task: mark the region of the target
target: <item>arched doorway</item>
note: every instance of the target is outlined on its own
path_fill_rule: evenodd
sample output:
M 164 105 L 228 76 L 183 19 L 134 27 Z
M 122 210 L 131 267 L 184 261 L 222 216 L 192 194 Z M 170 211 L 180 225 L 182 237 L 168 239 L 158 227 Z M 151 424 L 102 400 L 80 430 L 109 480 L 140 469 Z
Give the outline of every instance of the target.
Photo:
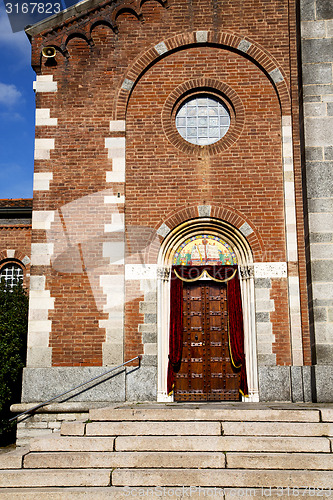
M 194 219 L 181 224 L 170 232 L 162 243 L 159 256 L 160 276 L 158 291 L 158 401 L 174 401 L 174 395 L 169 397 L 167 387 L 167 372 L 169 349 L 170 304 L 170 273 L 172 266 L 186 263 L 196 265 L 203 261 L 200 255 L 200 245 L 202 250 L 203 239 L 210 243 L 210 251 L 205 256 L 212 266 L 218 261 L 237 266 L 237 270 L 240 281 L 240 290 L 243 314 L 244 336 L 244 346 L 246 362 L 248 390 L 246 401 L 258 401 L 258 386 L 255 323 L 253 263 L 251 249 L 246 239 L 242 233 L 228 222 L 207 217 Z M 183 299 L 186 303 L 186 294 L 188 298 L 186 307 L 197 302 L 193 307 L 193 311 L 189 310 L 188 319 L 210 321 L 212 326 L 210 330 L 220 335 L 221 330 L 227 331 L 227 326 L 223 323 L 223 319 L 227 321 L 223 312 L 225 307 L 226 287 L 206 274 L 197 282 L 183 286 L 184 294 Z M 213 379 L 218 379 L 221 374 L 214 373 L 214 369 L 209 371 L 211 378 L 209 382 L 211 394 L 217 389 Z M 224 346 L 216 345 L 217 350 L 209 358 L 229 358 L 223 352 Z M 209 339 L 210 344 L 222 344 L 221 340 Z M 207 341 L 198 336 L 198 344 Z M 202 313 L 196 314 L 195 308 L 201 308 Z M 196 343 L 194 322 L 194 337 L 190 343 Z M 202 326 L 197 324 L 198 332 L 202 332 Z M 186 379 L 184 368 L 179 372 L 185 375 L 181 378 Z M 200 373 L 192 377 L 200 379 Z M 176 400 L 183 399 L 176 395 Z M 182 383 L 178 383 L 178 387 L 182 387 Z M 201 400 L 197 398 L 187 400 Z M 214 400 L 213 396 L 208 400 Z M 206 316 L 203 309 L 207 311 Z

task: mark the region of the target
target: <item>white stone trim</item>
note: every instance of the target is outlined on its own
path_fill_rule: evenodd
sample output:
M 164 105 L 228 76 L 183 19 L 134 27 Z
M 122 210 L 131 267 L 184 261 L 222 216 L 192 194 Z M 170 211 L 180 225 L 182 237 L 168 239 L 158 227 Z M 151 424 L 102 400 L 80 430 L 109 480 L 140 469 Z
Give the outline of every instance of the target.
M 50 292 L 49 290 L 36 291 L 30 290 L 29 300 L 29 304 L 31 309 L 36 309 L 40 310 L 41 309 L 45 310 L 54 309 L 54 303 L 55 299 L 51 297 Z
M 22 260 L 22 262 L 25 266 L 29 264 L 30 262 L 30 258 L 26 255 Z
M 200 205 L 202 206 L 198 206 L 198 213 L 200 217 L 210 217 L 211 213 L 211 205 Z
M 159 55 L 163 55 L 164 53 L 168 52 L 167 46 L 166 45 L 163 41 L 159 43 L 154 47 L 156 51 Z
M 242 39 L 237 48 L 239 50 L 242 52 L 247 53 L 250 48 L 252 44 L 252 43 L 244 39 Z
M 158 264 L 125 264 L 125 280 L 148 280 L 152 280 L 157 278 L 157 274 Z
M 109 196 L 104 196 L 104 203 L 107 204 L 116 204 L 114 205 L 120 204 L 124 204 L 125 202 L 125 196 L 122 195 L 118 197 L 119 196 L 111 195 L 107 195 Z
M 254 232 L 251 226 L 246 222 L 238 229 L 242 232 L 243 235 L 247 237 L 248 236 Z
M 270 364 L 274 366 L 276 365 L 276 356 L 273 352 L 273 342 L 275 342 L 275 337 L 273 333 L 271 321 L 265 322 L 256 321 L 257 341 L 257 349 L 259 360 L 259 364 L 267 365 Z M 271 286 L 265 288 L 255 288 L 255 295 L 256 313 L 269 313 L 275 311 L 275 305 L 274 300 L 270 298 Z M 261 358 L 263 356 L 264 362 L 260 364 Z
M 53 80 L 53 75 L 37 75 L 36 80 L 33 84 L 33 88 L 37 94 L 38 91 L 39 92 L 57 92 L 57 82 Z
M 125 132 L 126 128 L 126 121 L 124 120 L 111 120 L 110 123 L 110 132 Z
M 124 214 L 116 213 L 112 214 L 111 215 L 111 224 L 105 224 L 104 227 L 104 232 L 106 233 L 119 232 L 123 232 L 125 231 L 125 227 Z
M 50 109 L 48 108 L 38 108 L 40 109 L 36 109 L 35 116 L 35 125 L 38 126 L 57 126 L 58 124 L 58 119 L 56 118 L 50 118 Z
M 40 173 L 34 173 L 33 184 L 33 190 L 36 191 L 48 191 L 50 188 L 50 181 L 53 180 L 53 173 L 51 172 L 42 172 Z
M 14 258 L 15 256 L 15 249 L 8 249 L 6 250 L 7 256 L 7 258 Z
M 144 355 L 151 355 L 156 356 L 157 354 L 157 344 L 155 343 L 145 343 L 144 346 Z
M 274 82 L 276 84 L 283 81 L 284 79 L 284 78 L 279 68 L 276 68 L 269 73 L 269 74 L 272 79 Z
M 206 43 L 208 39 L 208 31 L 207 31 L 201 30 L 203 31 L 197 31 L 195 35 L 196 37 L 196 42 L 199 43 Z
M 34 158 L 37 159 L 50 159 L 50 150 L 53 150 L 55 147 L 55 140 L 51 138 L 37 138 L 39 139 L 35 139 L 35 145 Z
M 292 130 L 292 121 L 291 116 L 282 116 L 282 144 L 284 183 L 285 211 L 286 243 L 287 257 L 287 262 L 298 262 L 298 257 L 297 231 L 296 220 L 295 186 L 294 181 L 293 153 Z M 301 325 L 299 276 L 288 276 L 289 313 L 290 325 L 290 333 L 292 364 L 296 366 L 303 366 L 302 336 Z
M 254 274 L 255 278 L 287 278 L 287 262 L 261 262 L 253 264 L 254 270 Z
M 39 229 L 46 230 L 50 229 L 51 225 L 51 223 L 55 221 L 54 220 L 55 212 L 53 211 L 33 211 L 32 214 L 32 229 Z
M 109 259 L 111 266 L 118 266 L 119 274 L 111 275 L 100 275 L 100 285 L 106 298 L 106 303 L 103 308 L 104 312 L 108 313 L 108 319 L 99 321 L 100 328 L 105 328 L 106 334 L 106 339 L 102 346 L 103 365 L 106 366 L 119 364 L 123 362 L 124 322 L 125 287 L 124 273 L 125 253 L 125 239 L 124 235 L 125 229 L 125 215 L 117 212 L 111 214 L 111 223 L 104 223 L 104 232 L 106 236 L 112 233 L 120 233 L 117 238 L 117 241 L 105 241 L 103 244 L 103 257 Z M 126 139 L 123 137 L 109 137 L 105 138 L 105 147 L 108 151 L 108 159 L 112 161 L 112 170 L 106 171 L 106 183 L 125 183 L 126 161 Z M 125 196 L 118 193 L 118 195 L 108 195 L 104 196 L 104 204 L 109 205 L 125 205 Z M 110 133 L 124 133 L 126 129 L 126 124 L 125 120 L 110 120 Z M 130 90 L 134 83 L 127 79 L 123 83 L 122 88 L 126 90 Z
M 125 253 L 125 242 L 123 238 L 122 240 L 113 242 L 114 241 L 108 242 L 108 241 L 103 243 L 103 257 L 105 258 L 109 258 L 112 265 L 124 265 Z
M 133 88 L 134 84 L 135 83 L 131 80 L 126 78 L 125 79 L 122 84 L 122 89 L 125 90 L 129 91 Z
M 303 359 L 302 336 L 301 320 L 300 299 L 299 280 L 298 276 L 289 276 L 288 279 L 289 304 L 290 316 L 291 346 L 292 348 L 292 364 L 295 366 L 303 366 Z
M 31 248 L 31 264 L 36 266 L 43 265 L 50 265 L 51 261 L 51 258 L 54 252 L 54 244 L 52 243 L 32 243 Z
M 105 146 L 107 149 L 111 149 L 112 155 L 113 156 L 124 156 L 125 150 L 125 138 L 123 137 L 108 137 L 110 138 L 105 138 Z M 118 153 L 116 155 L 112 152 L 115 151 Z
M 113 171 L 107 171 L 106 174 L 106 182 L 109 183 L 124 183 L 125 181 L 125 172 Z
M 55 298 L 51 297 L 50 291 L 45 289 L 46 280 L 45 276 L 40 276 L 32 275 L 30 279 L 29 310 L 28 335 L 27 358 L 27 367 L 47 367 L 51 366 L 52 351 L 49 345 L 49 337 L 52 327 L 52 322 L 48 318 L 48 311 L 54 309 Z
M 112 160 L 112 171 L 106 171 L 106 182 L 113 183 L 125 183 L 125 175 L 126 165 L 125 161 L 126 147 L 126 142 L 125 137 L 109 137 L 105 139 L 105 146 L 108 150 L 108 158 Z M 125 130 L 125 121 L 115 121 L 110 123 L 110 130 L 112 127 L 113 131 L 117 131 L 117 128 Z
M 294 262 L 298 260 L 297 235 L 296 228 L 295 192 L 294 178 L 293 171 L 293 155 L 292 132 L 292 127 L 291 116 L 282 116 L 282 150 L 284 169 L 284 187 L 286 227 L 287 255 L 287 262 L 291 261 Z M 286 174 L 290 171 L 291 175 Z
M 103 307 L 103 312 L 108 314 L 108 319 L 99 321 L 100 328 L 105 328 L 106 332 L 106 336 L 105 341 L 102 346 L 103 358 L 103 366 L 115 365 L 123 363 L 123 347 L 124 325 L 125 282 L 123 273 L 118 275 L 100 275 L 100 285 L 106 298 L 106 302 Z
M 162 225 L 158 228 L 157 233 L 158 234 L 163 237 L 166 237 L 170 232 L 171 231 L 169 227 L 164 223 L 162 223 Z

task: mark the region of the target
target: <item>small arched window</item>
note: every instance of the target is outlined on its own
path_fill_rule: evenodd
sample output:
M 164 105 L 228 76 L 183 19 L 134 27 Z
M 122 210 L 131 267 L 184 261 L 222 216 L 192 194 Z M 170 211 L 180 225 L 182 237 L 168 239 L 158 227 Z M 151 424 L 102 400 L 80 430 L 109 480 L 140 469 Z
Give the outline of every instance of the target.
M 3 279 L 7 285 L 8 286 L 12 288 L 16 284 L 20 282 L 21 284 L 23 281 L 23 270 L 18 264 L 14 263 L 9 263 L 2 267 L 0 271 L 0 277 L 1 281 Z

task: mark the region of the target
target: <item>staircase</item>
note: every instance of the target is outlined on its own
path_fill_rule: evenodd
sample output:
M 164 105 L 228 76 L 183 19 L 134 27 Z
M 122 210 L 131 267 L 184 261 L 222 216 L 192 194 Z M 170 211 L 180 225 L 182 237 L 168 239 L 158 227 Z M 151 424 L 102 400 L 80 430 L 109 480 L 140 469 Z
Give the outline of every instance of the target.
M 333 497 L 333 405 L 317 406 L 312 405 L 227 403 L 197 404 L 155 404 L 119 405 L 115 407 L 90 410 L 88 422 L 63 422 L 60 434 L 33 440 L 29 449 L 20 449 L 0 454 L 0 500 L 15 499 L 61 499 L 160 498 L 201 498 L 208 497 L 229 499 L 242 497 L 299 498 Z

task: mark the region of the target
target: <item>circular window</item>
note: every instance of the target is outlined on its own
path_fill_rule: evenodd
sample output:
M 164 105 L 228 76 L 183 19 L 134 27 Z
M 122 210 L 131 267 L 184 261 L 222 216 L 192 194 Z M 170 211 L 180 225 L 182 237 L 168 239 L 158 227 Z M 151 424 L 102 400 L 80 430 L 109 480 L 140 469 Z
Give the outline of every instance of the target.
M 190 98 L 181 105 L 176 114 L 176 127 L 181 137 L 191 144 L 202 145 L 210 145 L 220 140 L 226 133 L 230 126 L 230 114 L 227 108 L 219 98 L 201 94 Z

